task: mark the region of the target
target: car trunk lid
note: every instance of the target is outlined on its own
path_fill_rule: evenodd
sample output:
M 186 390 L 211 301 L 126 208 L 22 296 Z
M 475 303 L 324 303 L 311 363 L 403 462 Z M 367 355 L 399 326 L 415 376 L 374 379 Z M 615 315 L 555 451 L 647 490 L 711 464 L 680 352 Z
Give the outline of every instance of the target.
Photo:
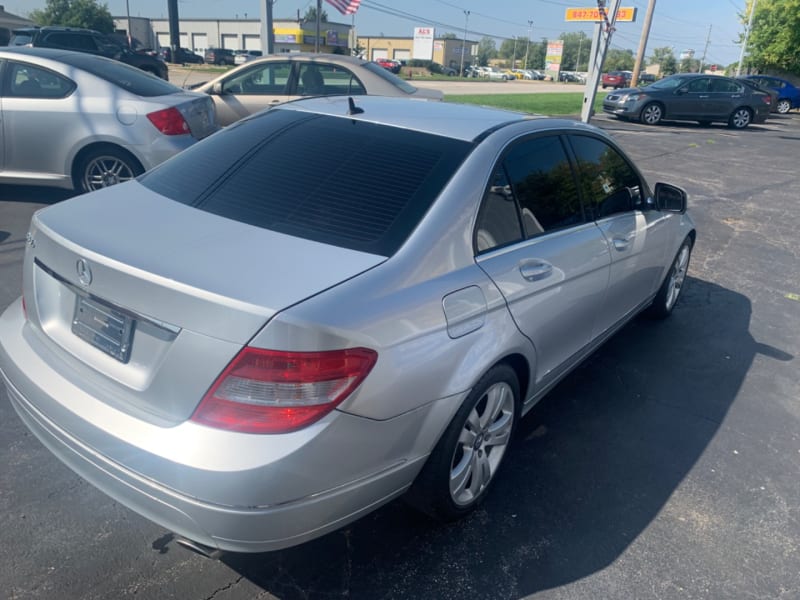
M 124 409 L 171 421 L 186 420 L 220 371 L 274 314 L 381 263 L 384 257 L 309 241 L 220 217 L 173 201 L 132 182 L 56 204 L 34 215 L 25 270 L 25 295 L 29 319 L 83 387 L 103 390 L 99 395 Z

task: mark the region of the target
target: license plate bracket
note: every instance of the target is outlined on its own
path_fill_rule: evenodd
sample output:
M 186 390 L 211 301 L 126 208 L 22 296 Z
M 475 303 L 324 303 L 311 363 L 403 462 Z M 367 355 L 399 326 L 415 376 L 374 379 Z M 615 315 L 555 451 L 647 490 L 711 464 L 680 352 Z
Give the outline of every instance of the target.
M 134 318 L 115 308 L 109 304 L 93 297 L 78 295 L 76 298 L 74 315 L 71 329 L 74 334 L 98 349 L 123 363 L 127 363 L 130 357 L 133 335 L 136 322 Z

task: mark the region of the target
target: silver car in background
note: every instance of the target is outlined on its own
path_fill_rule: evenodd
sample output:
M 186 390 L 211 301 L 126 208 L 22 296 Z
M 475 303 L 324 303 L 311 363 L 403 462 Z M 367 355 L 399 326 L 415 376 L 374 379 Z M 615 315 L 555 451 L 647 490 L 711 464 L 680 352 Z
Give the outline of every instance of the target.
M 681 189 L 659 182 L 653 190 L 610 136 L 589 125 L 463 105 L 373 97 L 312 99 L 289 103 L 234 124 L 132 182 L 71 199 L 34 214 L 24 261 L 23 296 L 0 316 L 0 369 L 12 404 L 24 423 L 69 467 L 115 499 L 206 551 L 268 551 L 295 545 L 337 529 L 403 494 L 417 507 L 444 521 L 465 516 L 482 501 L 497 473 L 519 420 L 564 376 L 641 310 L 665 318 L 679 299 L 696 233 Z
M 21 47 L 1 49 L 2 81 L 0 88 L 0 117 L 3 135 L 0 141 L 0 183 L 33 184 L 70 188 L 83 192 L 97 189 L 131 179 L 167 159 L 218 129 L 212 102 L 205 96 L 183 90 L 137 68 L 100 56 L 63 50 Z
M 442 91 L 417 88 L 376 63 L 349 56 L 328 54 L 290 53 L 252 59 L 213 80 L 192 88 L 197 91 L 210 94 L 214 101 L 220 124 L 224 126 L 264 109 L 289 101 L 314 96 L 346 95 L 350 96 L 375 95 L 428 100 L 443 100 Z

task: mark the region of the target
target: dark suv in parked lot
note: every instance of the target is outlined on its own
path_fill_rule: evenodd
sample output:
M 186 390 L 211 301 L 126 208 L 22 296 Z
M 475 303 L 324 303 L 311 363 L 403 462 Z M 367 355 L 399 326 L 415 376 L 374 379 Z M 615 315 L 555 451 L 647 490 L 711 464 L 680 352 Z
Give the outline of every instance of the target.
M 221 48 L 210 48 L 206 50 L 204 58 L 207 64 L 220 65 L 235 65 L 235 54 L 233 50 Z
M 168 70 L 164 61 L 145 53 L 135 52 L 99 32 L 93 30 L 53 26 L 22 28 L 14 30 L 9 46 L 25 46 L 55 48 L 95 54 L 115 59 L 148 72 L 168 81 Z

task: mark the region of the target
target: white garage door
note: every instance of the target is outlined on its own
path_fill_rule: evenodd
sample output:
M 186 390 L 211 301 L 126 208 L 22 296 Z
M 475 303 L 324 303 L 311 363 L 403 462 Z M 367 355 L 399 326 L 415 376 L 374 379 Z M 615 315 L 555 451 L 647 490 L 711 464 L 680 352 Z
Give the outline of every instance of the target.
M 170 36 L 169 32 L 157 32 L 157 38 L 158 46 L 161 48 L 166 48 L 170 47 Z
M 395 50 L 393 59 L 400 61 L 407 60 L 411 60 L 411 50 Z
M 240 49 L 239 47 L 238 36 L 237 34 L 222 34 L 222 48 L 234 50 Z
M 379 58 L 388 58 L 388 49 L 373 49 L 372 52 L 371 60 L 375 60 Z
M 188 33 L 180 33 L 180 47 L 187 48 L 189 45 L 189 37 Z
M 208 48 L 207 34 L 205 33 L 192 33 L 192 44 L 191 48 L 193 52 L 202 53 Z
M 261 39 L 260 35 L 246 34 L 242 37 L 244 37 L 244 50 L 261 50 Z

